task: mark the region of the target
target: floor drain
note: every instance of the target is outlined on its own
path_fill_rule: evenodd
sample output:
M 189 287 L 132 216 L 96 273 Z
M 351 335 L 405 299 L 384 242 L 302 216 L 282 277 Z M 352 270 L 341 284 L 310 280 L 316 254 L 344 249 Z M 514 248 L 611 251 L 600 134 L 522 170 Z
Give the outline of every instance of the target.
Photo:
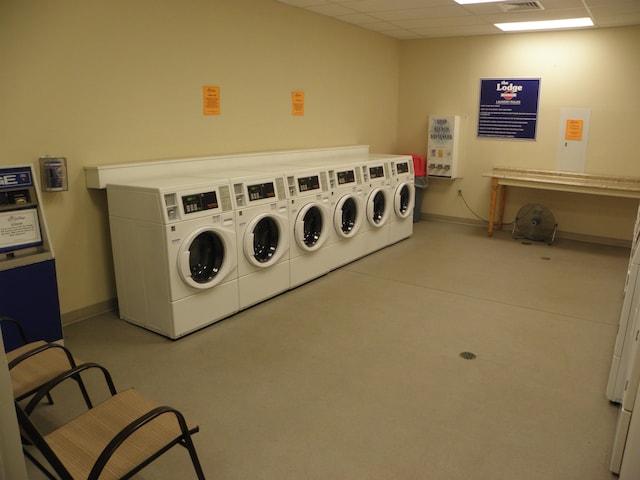
M 467 360 L 472 360 L 476 358 L 476 356 L 474 353 L 470 352 L 462 352 L 461 354 L 460 352 L 460 357 Z

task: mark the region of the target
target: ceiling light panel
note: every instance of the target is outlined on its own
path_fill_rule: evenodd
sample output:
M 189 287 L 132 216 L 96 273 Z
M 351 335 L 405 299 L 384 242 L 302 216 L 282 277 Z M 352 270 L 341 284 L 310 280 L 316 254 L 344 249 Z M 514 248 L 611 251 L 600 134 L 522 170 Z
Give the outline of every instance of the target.
M 593 26 L 592 20 L 587 17 L 579 18 L 555 20 L 536 21 L 528 22 L 518 22 L 495 24 L 496 27 L 503 31 L 511 32 L 516 31 L 548 30 L 555 29 L 580 28 Z

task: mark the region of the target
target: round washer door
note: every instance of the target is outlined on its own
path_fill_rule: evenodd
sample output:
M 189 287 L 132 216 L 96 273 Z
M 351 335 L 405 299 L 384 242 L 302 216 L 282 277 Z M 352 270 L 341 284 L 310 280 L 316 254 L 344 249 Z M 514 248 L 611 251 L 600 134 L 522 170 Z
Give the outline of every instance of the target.
M 313 202 L 305 205 L 300 209 L 297 215 L 294 226 L 294 235 L 297 245 L 304 250 L 309 251 L 314 251 L 320 248 L 326 242 L 329 233 L 326 208 L 319 203 Z
M 288 238 L 287 223 L 279 216 L 267 213 L 262 213 L 251 220 L 248 225 L 244 235 L 243 244 L 245 257 L 252 265 L 263 268 L 268 267 L 276 263 L 283 255 L 287 250 L 289 245 Z
M 404 181 L 397 185 L 394 194 L 394 211 L 397 216 L 404 219 L 412 215 L 414 203 L 414 187 L 410 182 Z
M 389 192 L 386 188 L 380 187 L 375 187 L 370 193 L 368 197 L 366 209 L 367 213 L 367 219 L 370 225 L 374 227 L 381 227 L 386 224 L 390 216 L 391 208 L 389 197 L 390 197 Z
M 209 227 L 202 227 L 189 234 L 182 243 L 178 252 L 178 271 L 183 281 L 192 288 L 203 289 L 212 288 L 224 280 L 237 263 L 236 252 L 234 245 L 235 240 L 229 233 Z
M 334 211 L 334 227 L 338 235 L 343 238 L 351 238 L 357 234 L 361 226 L 363 217 L 359 198 L 353 194 L 348 194 L 340 198 Z

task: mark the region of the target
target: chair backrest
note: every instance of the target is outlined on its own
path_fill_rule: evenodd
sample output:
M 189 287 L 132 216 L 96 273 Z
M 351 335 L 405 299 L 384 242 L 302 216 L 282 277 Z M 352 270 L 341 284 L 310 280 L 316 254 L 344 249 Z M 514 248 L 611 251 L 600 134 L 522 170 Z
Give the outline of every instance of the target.
M 50 447 L 39 430 L 19 404 L 18 402 L 14 402 L 20 431 L 23 439 L 33 445 L 42 455 L 61 480 L 74 480 L 69 472 L 64 466 Z M 43 465 L 25 451 L 25 453 L 43 473 L 46 471 L 51 479 L 51 475 Z

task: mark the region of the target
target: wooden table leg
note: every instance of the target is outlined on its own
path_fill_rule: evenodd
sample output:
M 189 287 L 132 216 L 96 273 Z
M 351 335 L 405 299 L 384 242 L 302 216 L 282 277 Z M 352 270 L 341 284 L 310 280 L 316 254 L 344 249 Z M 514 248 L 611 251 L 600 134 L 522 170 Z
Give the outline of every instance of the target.
M 506 187 L 505 185 L 501 185 L 500 188 L 500 193 L 499 208 L 498 215 L 499 229 L 502 229 L 503 224 L 504 212 L 505 205 Z
M 490 206 L 489 219 L 488 232 L 488 236 L 492 236 L 493 232 L 495 212 L 496 208 L 497 192 L 499 185 L 499 179 L 494 177 L 492 180 L 492 184 Z

